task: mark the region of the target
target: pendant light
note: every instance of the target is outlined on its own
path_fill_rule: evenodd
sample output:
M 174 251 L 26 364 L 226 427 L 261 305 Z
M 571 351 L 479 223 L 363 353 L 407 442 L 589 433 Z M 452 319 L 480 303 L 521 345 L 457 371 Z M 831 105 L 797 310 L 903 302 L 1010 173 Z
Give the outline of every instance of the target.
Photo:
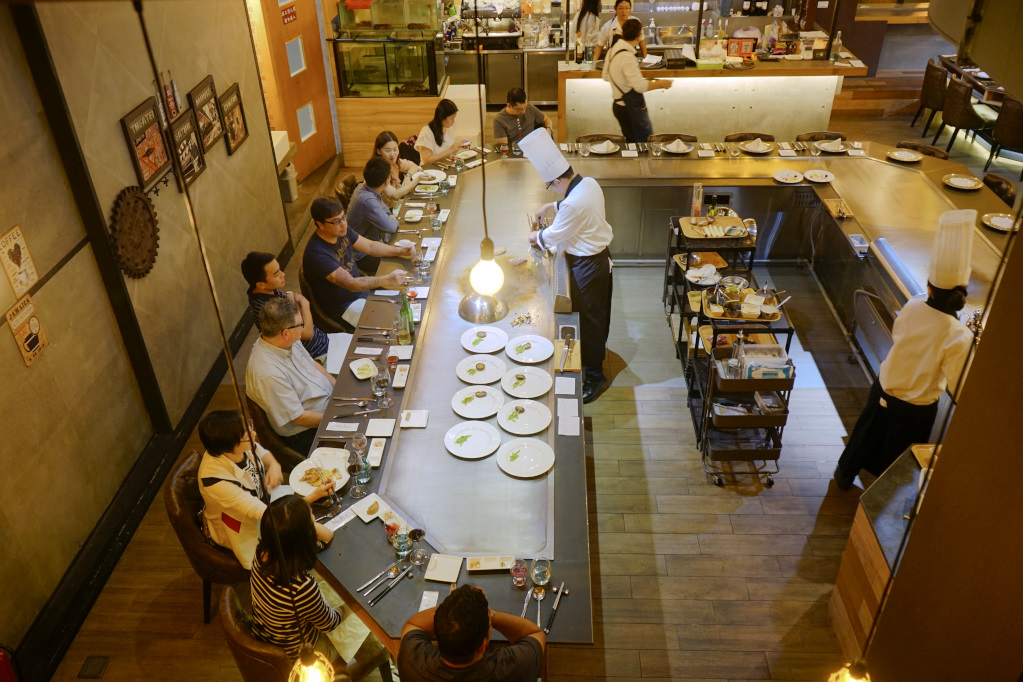
M 848 663 L 839 670 L 829 676 L 828 682 L 870 682 L 870 678 L 865 660 L 858 657 L 851 662 Z
M 288 682 L 332 682 L 334 678 L 334 670 L 333 666 L 323 653 L 317 651 L 306 645 L 302 650 L 298 661 L 288 677 Z

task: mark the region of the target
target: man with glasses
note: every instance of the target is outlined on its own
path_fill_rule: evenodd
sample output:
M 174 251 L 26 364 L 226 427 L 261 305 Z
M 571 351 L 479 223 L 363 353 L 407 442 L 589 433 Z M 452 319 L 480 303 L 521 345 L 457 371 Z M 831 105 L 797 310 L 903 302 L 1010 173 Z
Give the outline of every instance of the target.
M 387 257 L 411 258 L 412 247 L 393 246 L 362 237 L 353 231 L 349 232 L 344 209 L 335 199 L 319 198 L 312 203 L 311 214 L 317 230 L 310 238 L 303 255 L 303 264 L 306 278 L 312 290 L 312 297 L 325 313 L 335 320 L 343 320 L 353 326 L 357 325 L 369 291 L 386 286 L 398 286 L 404 283 L 407 272 L 401 268 L 383 276 L 361 276 L 356 265 L 355 251 L 378 258 Z
M 544 114 L 536 107 L 528 103 L 526 93 L 522 88 L 516 87 L 507 92 L 507 106 L 495 116 L 494 123 L 494 144 L 517 143 L 523 137 L 541 126 L 546 129 L 548 133 L 553 135 L 551 119 Z
M 282 439 L 299 452 L 308 453 L 332 391 L 335 380 L 324 367 L 315 362 L 299 341 L 304 327 L 304 322 L 297 304 L 285 297 L 274 297 L 263 305 L 259 315 L 260 336 L 253 346 L 246 370 L 246 394 L 266 412 L 273 429 Z

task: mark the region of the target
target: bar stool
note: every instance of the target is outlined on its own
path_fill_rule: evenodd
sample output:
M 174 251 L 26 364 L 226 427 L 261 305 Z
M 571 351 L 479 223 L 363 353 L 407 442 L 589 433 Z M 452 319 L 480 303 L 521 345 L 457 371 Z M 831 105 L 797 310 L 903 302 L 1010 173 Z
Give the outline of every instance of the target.
M 925 138 L 936 113 L 943 109 L 946 92 L 947 73 L 944 67 L 932 60 L 927 63 L 920 97 L 921 103 L 911 123 L 912 128 L 921 114 L 926 109 L 932 109 L 921 136 Z
M 1003 147 L 1015 151 L 1023 151 L 1023 103 L 1012 97 L 1008 97 L 1003 103 L 992 131 L 992 147 L 984 171 L 988 170 L 994 158 L 998 156 Z M 1019 179 L 1023 182 L 1023 170 Z
M 576 137 L 576 143 L 598 143 L 606 141 L 610 141 L 616 144 L 621 145 L 626 143 L 626 139 L 625 136 L 616 134 L 589 134 Z
M 656 134 L 649 136 L 647 142 L 666 144 L 679 140 L 686 143 L 693 144 L 697 143 L 698 137 L 694 135 L 675 133 L 666 133 L 662 134 Z
M 759 138 L 763 141 L 767 142 L 771 141 L 775 141 L 775 137 L 769 134 L 754 132 L 741 132 L 727 135 L 724 138 L 724 142 L 741 142 L 753 140 Z
M 983 182 L 1010 207 L 1014 207 L 1016 198 L 1016 189 L 1014 183 L 1007 178 L 995 173 L 988 173 L 983 177 Z
M 931 144 L 935 144 L 947 125 L 953 126 L 954 131 L 945 151 L 950 151 L 960 130 L 967 130 L 967 138 L 971 132 L 975 137 L 976 131 L 988 127 L 995 119 L 996 115 L 987 107 L 972 103 L 972 86 L 965 81 L 953 78 L 948 85 L 944 105 L 942 122 Z
M 803 142 L 810 141 L 816 141 L 839 140 L 845 141 L 847 138 L 846 134 L 838 132 L 826 131 L 818 131 L 814 132 L 808 132 L 799 134 L 795 137 L 795 141 Z
M 947 160 L 949 156 L 947 152 L 937 147 L 913 141 L 904 140 L 897 143 L 895 147 L 918 151 L 922 154 L 940 159 Z

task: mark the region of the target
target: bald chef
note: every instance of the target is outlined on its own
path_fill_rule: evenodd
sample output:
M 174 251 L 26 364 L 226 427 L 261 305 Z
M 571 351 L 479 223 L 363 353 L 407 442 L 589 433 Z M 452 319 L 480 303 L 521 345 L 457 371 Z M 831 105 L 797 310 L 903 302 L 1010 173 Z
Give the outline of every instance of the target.
M 537 129 L 519 141 L 520 148 L 546 184 L 546 188 L 565 196 L 561 201 L 546 204 L 535 211 L 538 222 L 552 209 L 556 212 L 551 226 L 529 235 L 530 243 L 546 250 L 563 249 L 570 269 L 570 295 L 574 311 L 580 315 L 583 379 L 583 402 L 593 402 L 606 383 L 603 366 L 610 321 L 612 289 L 612 264 L 608 246 L 613 238 L 612 228 L 605 218 L 605 202 L 601 188 L 595 180 L 577 175 L 545 130 Z

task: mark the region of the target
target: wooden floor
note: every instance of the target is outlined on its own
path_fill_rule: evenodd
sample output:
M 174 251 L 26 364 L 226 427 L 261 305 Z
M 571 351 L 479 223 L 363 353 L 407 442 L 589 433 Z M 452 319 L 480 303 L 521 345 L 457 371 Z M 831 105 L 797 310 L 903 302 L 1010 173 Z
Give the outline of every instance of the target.
M 858 412 L 868 382 L 849 357 L 838 328 L 805 271 L 773 267 L 757 275 L 798 294 L 788 306 L 802 328 L 793 353 L 799 371 L 777 484 L 771 489 L 744 480 L 719 489 L 706 480 L 696 451 L 691 421 L 684 405 L 686 392 L 659 297 L 662 273 L 658 268 L 616 268 L 609 363 L 614 383 L 598 401 L 588 406 L 590 538 L 593 581 L 594 646 L 552 646 L 549 656 L 550 678 L 557 680 L 823 680 L 843 662 L 827 622 L 826 609 L 860 489 L 841 494 L 829 481 L 848 429 Z M 88 655 L 110 656 L 104 680 L 240 680 L 216 618 L 209 626 L 202 623 L 200 582 L 190 568 L 167 520 L 161 497 L 156 500 L 63 661 L 55 679 L 72 681 Z M 920 134 L 908 128 L 908 115 L 886 119 L 844 119 L 834 124 L 855 138 L 890 142 Z M 959 160 L 979 170 L 987 153 L 960 141 Z M 222 386 L 210 408 L 233 406 L 232 393 Z M 1019 162 L 1002 162 L 1006 176 L 1019 177 Z M 200 448 L 194 436 L 189 448 Z

